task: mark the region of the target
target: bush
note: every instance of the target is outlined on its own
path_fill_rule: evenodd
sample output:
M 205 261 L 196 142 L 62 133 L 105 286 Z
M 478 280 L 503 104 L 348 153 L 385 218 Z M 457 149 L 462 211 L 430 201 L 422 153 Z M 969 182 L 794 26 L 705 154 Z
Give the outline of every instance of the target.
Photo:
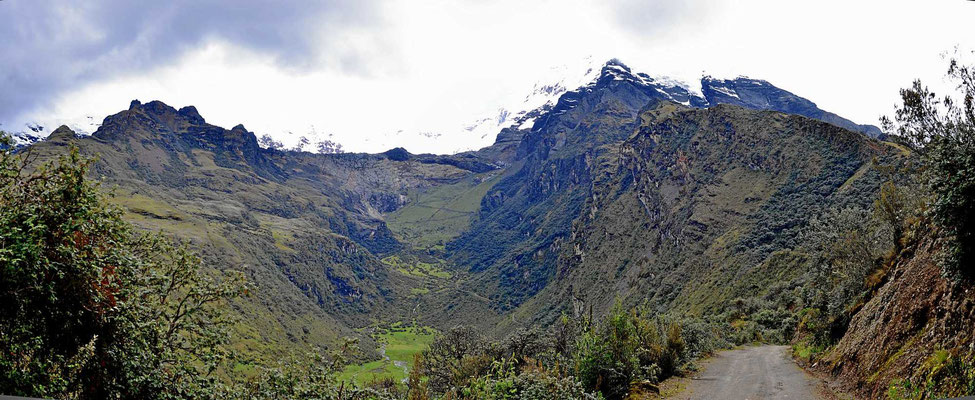
M 693 319 L 681 320 L 654 315 L 647 306 L 627 310 L 618 302 L 605 317 L 596 321 L 585 319 L 580 321 L 564 316 L 547 332 L 523 329 L 500 343 L 489 343 L 471 328 L 459 327 L 446 332 L 435 339 L 430 348 L 417 358 L 410 379 L 410 398 L 423 399 L 433 394 L 454 398 L 561 398 L 578 399 L 603 398 L 618 399 L 657 391 L 656 384 L 668 377 L 681 373 L 694 358 L 708 354 L 727 343 L 719 338 L 718 324 Z
M 630 391 L 631 386 L 645 382 L 653 385 L 665 378 L 681 372 L 683 365 L 690 360 L 687 346 L 681 325 L 675 321 L 665 321 L 651 314 L 646 307 L 626 311 L 618 301 L 602 323 L 591 324 L 584 329 L 577 340 L 573 359 L 575 376 L 585 387 L 600 391 L 607 399 L 623 399 Z M 706 341 L 694 336 L 694 346 L 700 346 Z M 702 330 L 696 330 L 695 336 L 702 334 Z
M 914 82 L 911 88 L 901 90 L 902 104 L 896 109 L 893 121 L 885 117 L 884 122 L 886 130 L 894 132 L 922 158 L 921 177 L 933 197 L 930 213 L 936 223 L 948 234 L 953 243 L 948 250 L 944 265 L 948 273 L 959 273 L 970 278 L 975 272 L 975 195 L 975 70 L 952 59 L 947 74 L 948 80 L 955 84 L 959 93 L 939 97 L 918 81 Z
M 422 353 L 422 374 L 428 378 L 428 389 L 434 393 L 441 394 L 455 391 L 459 388 L 467 386 L 470 380 L 485 375 L 490 369 L 495 358 L 500 354 L 495 344 L 487 342 L 485 338 L 476 332 L 472 327 L 461 327 L 453 328 L 436 337 L 431 344 L 430 348 Z
M 359 354 L 356 341 L 347 339 L 332 352 L 317 350 L 301 356 L 294 356 L 273 366 L 259 366 L 257 375 L 246 379 L 235 379 L 235 385 L 224 392 L 221 396 L 228 399 L 267 400 L 284 399 L 344 399 L 357 400 L 364 399 L 381 400 L 401 398 L 396 382 L 389 380 L 377 380 L 369 383 L 364 388 L 338 381 L 336 375 L 351 358 Z
M 888 398 L 896 400 L 946 398 L 958 398 L 975 394 L 975 360 L 970 353 L 967 357 L 944 350 L 934 352 L 930 359 L 920 367 L 918 382 L 913 382 L 909 380 L 894 380 L 888 388 Z
M 229 321 L 219 305 L 247 290 L 239 274 L 233 273 L 214 277 L 202 272 L 200 259 L 186 248 L 155 235 L 136 234 L 121 218 L 121 211 L 106 204 L 105 199 L 85 177 L 91 160 L 81 159 L 77 150 L 31 172 L 29 152 L 21 155 L 12 154 L 6 138 L 0 152 L 0 296 L 4 299 L 0 310 L 0 392 L 13 395 L 107 399 L 114 398 L 208 398 L 225 388 L 217 373 L 231 355 L 226 349 Z
M 560 399 L 597 399 L 601 397 L 597 394 L 587 392 L 582 384 L 570 377 L 563 376 L 557 371 L 548 370 L 540 363 L 536 362 L 524 364 L 523 368 L 519 371 L 515 366 L 514 359 L 503 358 L 496 361 L 488 375 L 471 381 L 461 392 L 461 398 L 478 399 L 523 399 L 527 400 Z

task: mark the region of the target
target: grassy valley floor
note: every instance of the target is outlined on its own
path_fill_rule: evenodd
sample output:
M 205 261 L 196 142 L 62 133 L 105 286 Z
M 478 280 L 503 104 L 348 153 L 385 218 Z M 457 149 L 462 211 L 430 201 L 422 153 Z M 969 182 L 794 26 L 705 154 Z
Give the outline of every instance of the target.
M 404 326 L 400 323 L 396 323 L 387 328 L 376 328 L 374 335 L 379 346 L 379 352 L 381 359 L 347 367 L 339 376 L 339 381 L 352 382 L 362 384 L 385 379 L 391 379 L 400 383 L 404 382 L 412 365 L 414 355 L 428 348 L 437 332 L 433 329 L 428 327 Z

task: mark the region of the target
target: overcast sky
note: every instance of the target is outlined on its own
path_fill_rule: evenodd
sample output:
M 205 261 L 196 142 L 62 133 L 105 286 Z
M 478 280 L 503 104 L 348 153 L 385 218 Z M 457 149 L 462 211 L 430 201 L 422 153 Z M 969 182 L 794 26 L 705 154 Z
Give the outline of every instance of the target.
M 577 63 L 589 55 L 598 61 L 616 57 L 639 71 L 697 82 L 703 73 L 723 78 L 741 75 L 764 79 L 857 122 L 876 124 L 879 115 L 891 113 L 899 89 L 917 78 L 939 87 L 947 65 L 942 55 L 975 49 L 975 2 L 962 0 L 870 1 L 678 1 L 468 0 L 435 1 L 173 0 L 156 2 L 112 0 L 0 0 L 0 128 L 16 132 L 33 120 L 47 125 L 93 117 L 97 120 L 128 107 L 129 100 L 161 100 L 177 108 L 194 104 L 209 122 L 227 127 L 242 123 L 250 130 L 289 139 L 285 132 L 331 134 L 349 150 L 377 152 L 398 144 L 414 152 L 444 152 L 460 140 L 479 147 L 485 141 L 467 136 L 457 128 L 525 96 L 537 78 L 554 66 Z M 423 140 L 422 133 L 442 133 L 444 140 Z

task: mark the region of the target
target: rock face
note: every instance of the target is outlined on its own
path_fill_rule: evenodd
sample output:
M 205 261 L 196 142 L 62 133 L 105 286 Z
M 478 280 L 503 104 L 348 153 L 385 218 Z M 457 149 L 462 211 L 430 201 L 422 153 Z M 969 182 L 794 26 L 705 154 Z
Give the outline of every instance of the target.
M 92 136 L 96 139 L 112 144 L 115 149 L 144 156 L 133 161 L 145 167 L 146 179 L 156 179 L 175 183 L 184 179 L 185 161 L 179 158 L 179 153 L 192 160 L 194 149 L 212 152 L 217 166 L 228 168 L 245 168 L 266 179 L 283 179 L 283 172 L 269 160 L 257 143 L 256 136 L 239 125 L 230 130 L 207 124 L 192 105 L 178 110 L 159 101 L 154 101 L 144 104 L 135 99 L 128 110 L 106 117 L 102 125 Z M 150 147 L 161 151 L 147 151 Z
M 62 125 L 54 131 L 48 136 L 47 140 L 57 142 L 62 142 L 69 141 L 77 137 L 76 133 L 68 127 L 64 125 Z
M 975 348 L 975 331 L 970 323 L 975 320 L 975 288 L 971 282 L 945 279 L 937 262 L 937 256 L 942 244 L 930 237 L 923 237 L 908 247 L 896 261 L 886 283 L 879 288 L 874 296 L 854 315 L 847 331 L 819 368 L 838 378 L 849 390 L 869 398 L 880 398 L 885 396 L 892 380 L 899 379 L 923 380 L 933 367 L 940 367 L 930 359 L 940 351 L 953 357 L 964 356 Z

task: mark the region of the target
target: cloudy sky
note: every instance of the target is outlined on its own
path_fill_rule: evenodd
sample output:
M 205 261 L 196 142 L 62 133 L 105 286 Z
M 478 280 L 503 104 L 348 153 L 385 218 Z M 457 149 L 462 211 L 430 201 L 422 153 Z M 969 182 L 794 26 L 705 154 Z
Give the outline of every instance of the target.
M 743 75 L 764 79 L 816 102 L 820 107 L 864 124 L 892 111 L 899 89 L 918 77 L 936 87 L 943 83 L 944 54 L 975 49 L 975 2 L 962 0 L 868 1 L 686 1 L 464 0 L 318 1 L 173 0 L 158 2 L 111 0 L 0 0 L 0 129 L 19 131 L 29 122 L 42 123 L 49 132 L 61 122 L 83 124 L 88 116 L 95 122 L 128 106 L 130 100 L 159 99 L 175 107 L 195 105 L 209 122 L 228 127 L 240 123 L 259 134 L 268 133 L 286 142 L 303 134 L 329 135 L 351 150 L 376 152 L 400 145 L 414 152 L 447 152 L 459 147 L 478 147 L 493 140 L 466 135 L 460 127 L 523 98 L 535 81 L 560 65 L 576 65 L 588 56 L 600 61 L 617 57 L 638 71 L 696 82 L 704 73 L 722 78 Z

